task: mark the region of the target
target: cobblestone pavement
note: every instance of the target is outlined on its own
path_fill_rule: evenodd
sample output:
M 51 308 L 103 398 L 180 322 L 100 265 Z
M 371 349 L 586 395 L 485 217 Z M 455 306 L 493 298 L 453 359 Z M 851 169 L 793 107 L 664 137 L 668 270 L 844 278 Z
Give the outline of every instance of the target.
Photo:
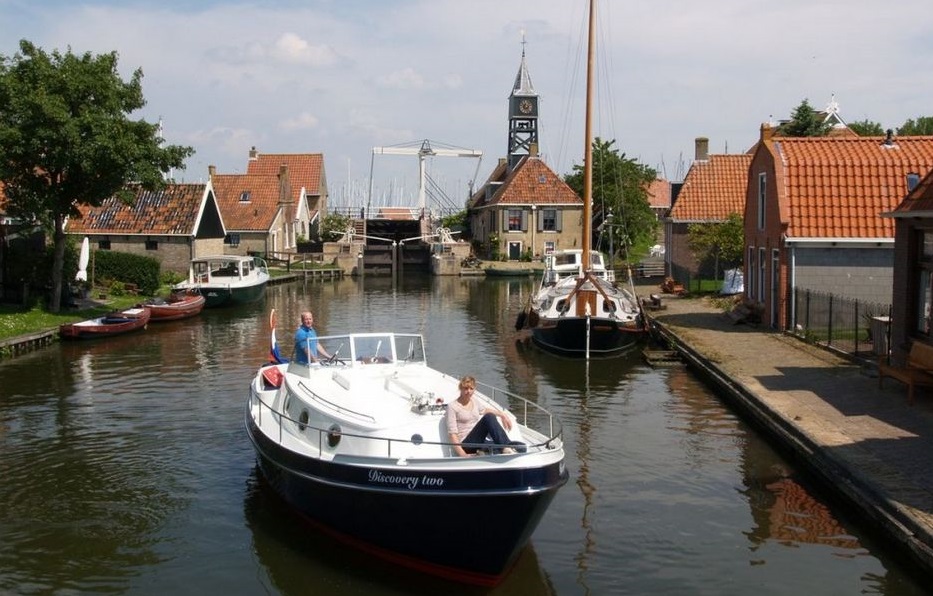
M 915 555 L 917 561 L 933 574 L 933 391 L 919 389 L 914 405 L 908 407 L 905 386 L 888 377 L 880 389 L 875 368 L 869 364 L 856 364 L 823 349 L 758 325 L 734 324 L 719 305 L 707 298 L 680 297 L 662 294 L 662 309 L 648 313 L 661 334 L 667 337 L 692 365 L 704 370 L 727 391 L 738 406 L 764 426 L 880 528 Z M 659 292 L 657 285 L 639 288 L 640 296 Z

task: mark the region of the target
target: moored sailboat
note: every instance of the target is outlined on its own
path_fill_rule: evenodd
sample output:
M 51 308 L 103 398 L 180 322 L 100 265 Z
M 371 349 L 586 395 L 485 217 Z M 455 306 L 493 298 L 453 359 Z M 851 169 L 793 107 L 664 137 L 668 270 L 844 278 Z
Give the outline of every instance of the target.
M 593 153 L 592 118 L 593 72 L 595 60 L 595 0 L 590 1 L 585 130 L 582 250 L 562 251 L 546 258 L 546 267 L 541 286 L 526 310 L 519 315 L 516 328 L 530 328 L 533 342 L 544 350 L 566 356 L 591 358 L 618 355 L 634 347 L 647 333 L 644 317 L 634 290 L 620 287 L 615 283 L 612 271 L 603 265 L 602 255 L 591 249 L 592 235 L 592 203 Z

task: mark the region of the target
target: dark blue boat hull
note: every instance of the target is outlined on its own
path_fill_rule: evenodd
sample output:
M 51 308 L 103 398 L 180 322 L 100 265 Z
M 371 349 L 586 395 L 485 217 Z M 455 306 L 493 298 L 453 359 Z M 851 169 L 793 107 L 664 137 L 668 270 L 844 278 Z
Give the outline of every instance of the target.
M 494 585 L 505 575 L 527 542 L 558 490 L 569 478 L 562 462 L 535 469 L 499 469 L 484 471 L 444 470 L 410 473 L 398 466 L 381 469 L 330 462 L 302 456 L 281 447 L 261 433 L 247 412 L 247 431 L 256 449 L 259 465 L 269 485 L 291 506 L 312 523 L 343 541 L 380 556 L 422 571 L 473 584 Z

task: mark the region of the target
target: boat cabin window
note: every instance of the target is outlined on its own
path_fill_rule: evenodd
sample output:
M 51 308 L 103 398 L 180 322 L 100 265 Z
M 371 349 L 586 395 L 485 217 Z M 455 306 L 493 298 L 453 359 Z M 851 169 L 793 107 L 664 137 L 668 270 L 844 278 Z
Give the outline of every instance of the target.
M 365 364 L 380 363 L 388 363 L 394 361 L 393 346 L 391 336 L 385 335 L 366 335 L 354 337 L 354 359 Z

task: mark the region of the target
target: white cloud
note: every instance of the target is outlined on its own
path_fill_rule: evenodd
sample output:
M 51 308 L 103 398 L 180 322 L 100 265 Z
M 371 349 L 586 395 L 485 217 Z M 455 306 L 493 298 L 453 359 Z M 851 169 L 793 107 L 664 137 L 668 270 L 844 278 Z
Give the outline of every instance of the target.
M 319 123 L 318 118 L 307 112 L 303 112 L 295 117 L 282 121 L 280 128 L 287 131 L 298 131 L 312 129 L 317 127 Z
M 394 89 L 423 89 L 426 85 L 424 78 L 411 67 L 407 67 L 376 78 L 377 86 Z

